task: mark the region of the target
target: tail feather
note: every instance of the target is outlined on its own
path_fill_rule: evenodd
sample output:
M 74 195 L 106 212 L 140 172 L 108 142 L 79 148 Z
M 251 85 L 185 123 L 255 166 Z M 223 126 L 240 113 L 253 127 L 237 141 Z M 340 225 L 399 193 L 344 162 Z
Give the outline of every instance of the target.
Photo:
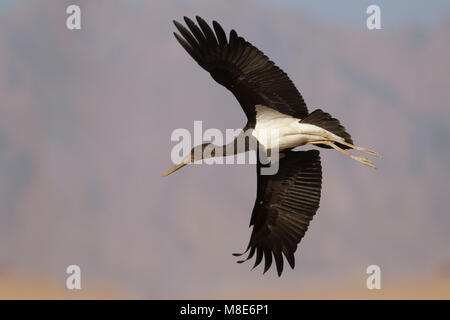
M 306 123 L 315 125 L 324 129 L 344 139 L 348 143 L 353 144 L 353 141 L 350 135 L 346 130 L 345 127 L 340 124 L 339 120 L 335 119 L 329 114 L 325 112 L 320 109 L 316 109 L 305 118 L 301 120 L 302 123 Z M 337 143 L 338 146 L 344 149 L 348 149 L 350 147 Z M 324 145 L 319 146 L 326 148 L 331 148 L 330 146 Z

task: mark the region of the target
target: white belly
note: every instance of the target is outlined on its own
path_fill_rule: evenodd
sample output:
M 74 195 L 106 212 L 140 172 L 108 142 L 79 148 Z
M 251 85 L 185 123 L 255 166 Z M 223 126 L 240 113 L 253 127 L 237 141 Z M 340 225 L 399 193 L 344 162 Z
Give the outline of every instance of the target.
M 256 124 L 252 134 L 266 150 L 271 149 L 278 148 L 279 151 L 304 145 L 310 141 L 328 140 L 325 138 L 317 135 L 305 134 L 308 133 L 323 133 L 325 132 L 331 135 L 336 139 L 344 141 L 345 140 L 324 129 L 312 124 L 301 123 L 299 119 L 280 113 L 270 108 L 263 106 L 256 106 Z

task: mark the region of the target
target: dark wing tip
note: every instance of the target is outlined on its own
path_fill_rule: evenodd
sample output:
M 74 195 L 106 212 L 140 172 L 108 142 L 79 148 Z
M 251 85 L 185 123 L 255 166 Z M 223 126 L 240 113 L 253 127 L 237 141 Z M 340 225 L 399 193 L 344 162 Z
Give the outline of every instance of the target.
M 283 250 L 283 253 L 291 268 L 292 269 L 296 268 L 295 267 L 295 258 L 293 252 L 287 251 L 288 250 Z
M 272 264 L 272 251 L 270 249 L 266 249 L 264 250 L 265 262 L 264 269 L 263 274 L 264 274 L 268 271 Z
M 251 270 L 252 270 L 260 264 L 262 260 L 263 256 L 263 250 L 261 248 L 257 248 L 256 253 L 256 257 L 254 265 Z
M 251 270 L 255 269 L 262 261 L 264 258 L 264 267 L 263 274 L 265 274 L 270 268 L 274 260 L 276 267 L 278 276 L 280 277 L 283 271 L 284 265 L 284 256 L 293 270 L 295 265 L 294 251 L 288 251 L 286 248 L 273 250 L 267 247 L 248 247 L 252 249 L 251 250 L 247 258 L 241 260 L 235 261 L 239 264 L 242 264 L 252 258 L 256 251 L 256 258 L 253 266 Z M 232 253 L 232 256 L 239 257 L 245 254 L 248 250 L 242 253 Z
M 197 15 L 195 17 L 197 21 L 197 22 L 201 23 L 199 22 L 206 23 L 204 19 Z
M 275 260 L 278 276 L 280 277 L 282 273 L 283 269 L 283 258 L 280 250 L 278 249 L 277 249 L 273 251 L 273 253 Z
M 225 33 L 223 29 L 218 22 L 214 20 L 213 23 L 213 27 L 215 31 L 216 35 L 220 45 L 227 45 L 228 41 Z
M 189 17 L 185 16 L 183 18 L 187 25 L 188 24 L 195 24 Z
M 182 39 L 180 35 L 175 32 L 173 32 L 173 34 L 178 41 L 180 41 L 180 39 Z
M 186 50 L 191 49 L 189 44 L 177 33 L 175 32 L 173 32 L 173 34 L 177 40 Z
M 211 28 L 205 20 L 198 16 L 196 16 L 197 21 L 207 41 L 209 47 L 214 50 L 217 47 L 218 43 L 218 42 L 214 33 Z
M 182 29 L 184 29 L 184 26 L 179 22 L 175 20 L 173 20 L 173 23 L 177 29 L 181 32 Z

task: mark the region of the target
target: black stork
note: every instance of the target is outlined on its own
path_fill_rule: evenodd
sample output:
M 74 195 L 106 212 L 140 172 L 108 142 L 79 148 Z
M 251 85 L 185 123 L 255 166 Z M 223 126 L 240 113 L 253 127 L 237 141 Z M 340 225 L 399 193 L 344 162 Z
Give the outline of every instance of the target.
M 247 117 L 248 121 L 242 132 L 247 133 L 257 139 L 258 147 L 262 145 L 267 153 L 276 148 L 279 153 L 278 171 L 272 175 L 262 174 L 262 169 L 267 165 L 258 160 L 257 167 L 257 193 L 250 223 L 253 228 L 246 252 L 250 250 L 246 259 L 237 262 L 242 263 L 256 255 L 255 267 L 265 258 L 264 273 L 268 270 L 274 259 L 279 277 L 283 270 L 283 254 L 292 269 L 295 265 L 294 253 L 308 228 L 309 224 L 319 207 L 322 177 L 321 161 L 318 150 L 292 151 L 296 147 L 310 144 L 325 148 L 333 148 L 366 165 L 375 168 L 374 164 L 366 158 L 353 155 L 346 150 L 351 148 L 370 155 L 380 156 L 375 151 L 353 145 L 352 138 L 339 121 L 320 109 L 309 113 L 303 98 L 287 75 L 259 50 L 232 30 L 227 38 L 223 28 L 214 20 L 212 24 L 213 29 L 201 18 L 197 16 L 197 26 L 191 19 L 184 17 L 187 28 L 178 22 L 173 22 L 181 35 L 174 33 L 179 43 L 202 68 L 209 72 L 213 79 L 231 91 L 238 101 Z M 219 146 L 208 143 L 194 147 L 189 155 L 180 163 L 164 174 L 165 176 L 190 163 L 219 154 L 223 156 L 249 151 L 248 142 L 242 150 L 237 147 L 228 150 L 228 146 L 237 144 L 238 137 L 228 145 Z M 279 138 L 272 143 L 261 132 L 276 130 Z M 209 146 L 214 152 L 204 152 Z

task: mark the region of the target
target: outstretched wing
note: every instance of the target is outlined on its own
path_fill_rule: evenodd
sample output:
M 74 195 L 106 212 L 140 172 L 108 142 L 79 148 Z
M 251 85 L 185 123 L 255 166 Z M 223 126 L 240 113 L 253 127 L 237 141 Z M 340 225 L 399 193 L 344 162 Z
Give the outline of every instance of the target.
M 283 152 L 284 157 L 280 159 L 278 174 L 272 175 L 261 175 L 262 166 L 258 163 L 257 195 L 251 219 L 250 225 L 254 225 L 247 251 L 250 250 L 247 260 L 256 255 L 255 267 L 261 263 L 263 256 L 265 257 L 264 273 L 269 269 L 272 263 L 272 254 L 276 264 L 278 275 L 281 275 L 283 268 L 283 253 L 292 269 L 295 265 L 294 253 L 298 244 L 305 234 L 311 221 L 319 206 L 321 191 L 322 172 L 319 151 L 315 150 L 297 152 L 291 151 Z
M 197 16 L 198 27 L 190 18 L 184 17 L 188 29 L 176 21 L 173 22 L 181 35 L 174 33 L 177 40 L 200 66 L 210 73 L 213 78 L 232 92 L 235 96 L 249 119 L 255 114 L 254 106 L 258 104 L 270 107 L 282 113 L 302 119 L 308 114 L 307 108 L 303 98 L 285 72 L 278 67 L 259 50 L 237 34 L 234 30 L 231 30 L 228 41 L 224 30 L 217 22 L 213 21 L 214 32 L 203 19 Z

